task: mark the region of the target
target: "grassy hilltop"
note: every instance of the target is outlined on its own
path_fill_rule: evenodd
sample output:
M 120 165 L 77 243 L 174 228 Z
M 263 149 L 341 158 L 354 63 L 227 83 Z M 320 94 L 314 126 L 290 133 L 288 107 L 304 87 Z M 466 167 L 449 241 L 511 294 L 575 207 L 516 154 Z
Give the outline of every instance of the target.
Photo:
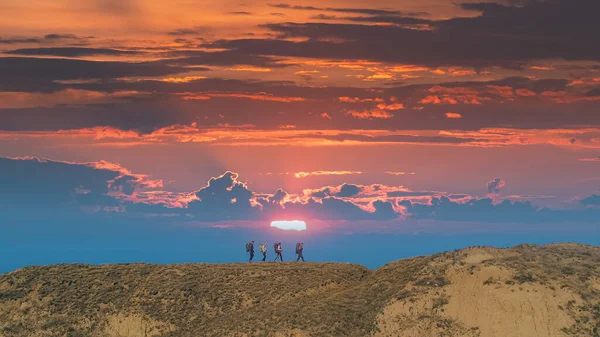
M 43 267 L 28 267 L 0 276 L 0 336 L 134 337 L 261 336 L 400 336 L 413 337 L 466 336 L 473 337 L 600 336 L 600 247 L 571 244 L 556 244 L 544 246 L 522 245 L 507 249 L 480 247 L 396 261 L 373 271 L 359 265 L 336 263 L 264 263 L 219 265 L 201 264 L 166 265 L 128 264 L 94 266 L 86 265 L 58 265 Z

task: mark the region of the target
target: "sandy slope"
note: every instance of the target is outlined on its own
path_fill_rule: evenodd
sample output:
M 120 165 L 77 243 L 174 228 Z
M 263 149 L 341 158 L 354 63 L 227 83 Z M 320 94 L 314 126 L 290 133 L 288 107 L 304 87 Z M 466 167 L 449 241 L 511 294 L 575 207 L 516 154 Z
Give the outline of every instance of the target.
M 416 295 L 403 299 L 394 301 L 388 305 L 378 319 L 379 326 L 382 331 L 375 336 L 438 336 L 444 332 L 453 336 L 508 337 L 544 337 L 567 336 L 561 329 L 573 325 L 576 320 L 560 307 L 569 303 L 582 304 L 581 298 L 572 291 L 566 288 L 561 289 L 559 284 L 552 282 L 544 284 L 537 283 L 511 284 L 515 271 L 502 266 L 482 266 L 480 262 L 490 259 L 506 257 L 508 252 L 486 248 L 478 248 L 463 251 L 458 263 L 451 266 L 444 272 L 450 284 L 439 287 L 420 287 L 410 283 L 407 288 Z
M 479 247 L 393 262 L 373 271 L 357 265 L 308 263 L 205 265 L 107 265 L 103 266 L 65 265 L 26 268 L 0 276 L 0 337 L 322 337 L 326 336 L 427 337 L 549 337 L 565 336 L 599 337 L 600 321 L 600 248 L 573 244 L 542 246 L 523 245 L 508 249 Z

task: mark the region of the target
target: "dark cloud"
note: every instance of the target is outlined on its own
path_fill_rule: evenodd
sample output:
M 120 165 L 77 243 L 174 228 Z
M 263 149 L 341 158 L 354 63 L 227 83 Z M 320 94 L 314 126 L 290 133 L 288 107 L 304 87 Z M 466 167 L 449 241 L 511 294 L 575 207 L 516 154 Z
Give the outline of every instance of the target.
M 0 109 L 0 128 L 7 130 L 65 130 L 87 128 L 104 125 L 124 130 L 134 130 L 147 133 L 162 127 L 174 124 L 191 124 L 198 115 L 186 116 L 184 111 L 175 111 L 169 114 L 164 113 L 169 110 L 165 107 L 156 106 L 156 102 L 152 103 L 146 102 L 131 102 L 120 104 L 100 104 L 80 106 L 58 106 L 50 108 L 12 109 Z
M 252 15 L 253 13 L 245 11 L 234 11 L 232 12 L 228 12 L 229 14 L 238 15 Z
M 431 196 L 436 194 L 436 192 L 430 191 L 392 191 L 387 193 L 388 198 L 389 197 L 414 197 L 427 196 Z
M 309 193 L 309 196 L 316 198 L 324 198 L 332 195 L 332 188 L 330 187 L 325 187 L 318 189 L 314 190 Z
M 593 0 L 532 0 L 523 1 L 521 5 L 512 6 L 493 3 L 463 3 L 459 5 L 463 9 L 482 12 L 480 16 L 472 18 L 455 18 L 439 22 L 438 27 L 455 31 L 464 32 L 470 29 L 477 29 L 478 33 L 486 36 L 503 35 L 509 37 L 517 37 L 523 40 L 550 39 L 570 38 L 577 37 L 585 41 L 591 41 L 598 38 L 594 32 L 599 27 L 595 14 L 600 8 L 600 2 Z M 587 43 L 579 43 L 583 46 Z
M 200 221 L 245 220 L 271 219 L 277 217 L 283 217 L 295 215 L 301 215 L 305 219 L 340 220 L 348 220 L 352 221 L 374 219 L 392 219 L 398 216 L 389 202 L 379 201 L 373 201 L 374 212 L 366 211 L 350 201 L 324 195 L 318 201 L 312 198 L 305 202 L 283 202 L 288 193 L 280 189 L 270 196 L 257 198 L 257 202 L 263 206 L 260 208 L 251 202 L 256 195 L 243 183 L 238 180 L 238 174 L 231 172 L 227 172 L 220 176 L 210 179 L 207 186 L 194 193 L 199 200 L 190 202 L 187 209 L 181 211 Z M 356 185 L 343 185 L 338 195 L 342 194 L 350 196 L 355 194 Z
M 198 35 L 203 33 L 206 32 L 206 29 L 202 27 L 197 27 L 195 28 L 181 28 L 167 33 L 168 35 L 177 36 L 181 36 Z
M 27 48 L 5 51 L 4 54 L 16 55 L 39 56 L 50 56 L 73 57 L 98 56 L 118 56 L 142 54 L 142 52 L 104 48 L 95 48 L 73 47 L 57 47 L 51 48 Z
M 600 28 L 600 23 L 594 16 L 600 9 L 600 2 L 593 0 L 550 0 L 526 2 L 523 6 L 481 5 L 463 5 L 470 9 L 482 10 L 481 16 L 432 21 L 430 30 L 416 30 L 399 26 L 311 23 L 281 23 L 264 25 L 269 29 L 278 34 L 280 39 L 229 40 L 216 42 L 207 46 L 240 50 L 250 53 L 260 53 L 269 55 L 341 59 L 354 59 L 438 66 L 443 65 L 481 67 L 498 66 L 518 68 L 531 61 L 541 59 L 600 60 L 600 43 L 592 43 L 598 40 L 596 33 Z M 278 5 L 283 8 L 316 10 L 320 8 L 285 5 Z M 307 38 L 307 41 L 294 42 L 280 38 Z M 364 14 L 386 15 L 375 10 Z M 345 12 L 357 12 L 350 9 Z
M 139 15 L 140 10 L 139 3 L 133 0 L 92 0 L 91 3 L 94 4 L 97 9 L 103 12 L 109 13 L 114 15 L 123 16 Z
M 268 200 L 271 202 L 277 203 L 281 203 L 288 195 L 289 194 L 281 189 L 278 189 L 273 195 L 268 197 Z
M 372 136 L 353 134 L 347 134 L 341 133 L 341 134 L 330 136 L 322 136 L 322 138 L 331 140 L 342 141 L 352 141 L 371 142 L 375 143 L 379 142 L 402 143 L 439 143 L 454 144 L 469 143 L 477 141 L 478 142 L 488 142 L 485 139 L 461 138 L 438 136 L 425 136 L 403 135 L 394 135 Z
M 400 202 L 400 206 L 405 207 L 408 219 L 424 219 L 442 221 L 456 221 L 502 223 L 571 223 L 575 222 L 596 223 L 600 212 L 593 210 L 557 210 L 535 207 L 529 202 L 513 202 L 506 200 L 496 205 L 492 198 L 478 199 L 471 199 L 465 202 L 453 201 L 447 197 L 433 197 L 429 204 L 416 203 L 406 200 Z
M 335 8 L 329 7 L 325 8 L 323 7 L 305 6 L 293 5 L 282 3 L 278 4 L 272 4 L 269 6 L 273 7 L 287 9 L 297 10 L 320 11 L 324 11 L 346 13 L 366 14 L 371 15 L 405 15 L 405 13 L 400 11 L 395 10 L 379 9 L 357 8 Z M 429 13 L 424 13 L 406 13 L 412 15 L 426 15 Z
M 403 25 L 430 25 L 432 21 L 425 19 L 415 17 L 405 16 L 379 15 L 370 16 L 348 17 L 329 16 L 329 15 L 320 14 L 312 17 L 312 19 L 327 20 L 342 20 L 356 22 L 388 23 L 392 24 Z
M 251 204 L 251 199 L 254 193 L 248 189 L 246 185 L 237 180 L 238 176 L 237 173 L 227 172 L 218 177 L 210 179 L 207 186 L 198 190 L 195 194 L 199 200 L 190 202 L 187 210 L 195 217 L 204 221 L 235 220 L 244 220 L 255 219 L 258 215 L 259 209 Z
M 41 41 L 40 39 L 36 38 L 20 38 L 4 39 L 0 37 L 0 44 L 12 44 L 31 43 L 40 43 Z
M 107 79 L 142 76 L 161 76 L 170 75 L 187 71 L 185 67 L 172 66 L 157 62 L 106 62 L 69 59 L 37 58 L 13 57 L 1 57 L 0 62 L 0 72 L 2 76 L 0 80 L 0 91 L 54 91 L 64 86 L 55 83 L 59 80 L 92 79 Z
M 57 207 L 72 209 L 78 212 L 83 206 L 104 207 L 117 207 L 121 203 L 111 193 L 120 193 L 130 196 L 137 187 L 146 186 L 141 177 L 128 174 L 124 171 L 113 168 L 106 168 L 95 163 L 71 163 L 35 158 L 0 158 L 0 208 L 8 209 L 12 208 L 43 209 L 50 209 Z
M 434 90 L 469 90 L 481 97 L 482 105 L 429 105 L 418 113 L 409 113 L 411 107 L 420 105 L 419 100 L 430 94 L 434 85 L 412 85 L 372 90 L 368 88 L 301 86 L 289 81 L 267 81 L 208 78 L 171 83 L 153 79 L 126 81 L 103 77 L 99 79 L 90 78 L 78 83 L 56 82 L 54 78 L 68 80 L 75 76 L 111 76 L 124 77 L 170 75 L 187 69 L 189 63 L 219 62 L 218 57 L 201 55 L 199 60 L 192 62 L 183 57 L 175 60 L 142 63 L 82 61 L 78 60 L 20 59 L 0 58 L 0 69 L 6 69 L 5 76 L 0 77 L 0 91 L 55 92 L 69 88 L 110 93 L 122 91 L 149 93 L 142 96 L 121 97 L 121 101 L 102 104 L 74 105 L 18 109 L 0 109 L 0 130 L 53 130 L 100 126 L 109 126 L 126 130 L 132 129 L 147 132 L 166 126 L 195 123 L 204 127 L 215 127 L 226 122 L 232 125 L 252 124 L 261 129 L 276 129 L 283 125 L 295 125 L 297 130 L 313 130 L 325 121 L 319 114 L 326 112 L 332 119 L 327 121 L 327 128 L 348 129 L 418 130 L 474 130 L 491 127 L 510 127 L 528 129 L 572 127 L 575 119 L 580 126 L 600 126 L 600 116 L 597 112 L 597 103 L 584 101 L 567 105 L 543 104 L 542 93 L 546 91 L 570 91 L 569 80 L 559 79 L 534 80 L 521 77 L 513 77 L 492 81 L 453 82 L 437 84 Z M 440 135 L 425 136 L 403 135 L 373 136 L 342 133 L 336 135 L 314 134 L 323 139 L 339 141 L 441 143 L 455 144 L 487 141 L 476 137 L 456 137 Z M 403 110 L 390 112 L 391 119 L 358 119 L 348 114 L 349 109 L 360 112 L 376 109 L 378 103 L 370 102 L 345 103 L 338 100 L 343 96 L 373 99 L 394 96 L 407 107 Z M 182 100 L 182 92 L 195 93 L 235 93 L 305 98 L 292 104 L 284 102 L 255 100 L 231 97 L 214 97 L 208 100 Z M 536 93 L 539 104 L 521 104 L 515 92 L 520 89 L 526 89 Z M 509 86 L 508 90 L 515 95 L 515 101 L 508 101 L 489 90 L 489 86 Z M 449 120 L 444 115 L 449 111 L 460 110 L 463 119 Z M 274 60 L 256 58 L 255 64 L 269 66 Z M 236 62 L 236 56 L 221 54 L 223 62 Z M 46 65 L 60 65 L 60 68 L 45 68 Z M 240 103 L 244 104 L 244 110 L 239 109 Z M 28 68 L 29 61 L 33 67 Z
M 211 178 L 206 186 L 192 193 L 198 198 L 184 207 L 173 208 L 162 202 L 144 198 L 143 191 L 134 196 L 139 189 L 156 187 L 156 182 L 141 175 L 135 175 L 115 165 L 104 163 L 77 163 L 61 162 L 31 158 L 16 159 L 10 158 L 0 158 L 0 209 L 4 210 L 20 208 L 46 210 L 40 216 L 52 217 L 60 212 L 68 211 L 75 215 L 84 212 L 102 213 L 119 211 L 115 215 L 126 218 L 146 214 L 178 216 L 177 221 L 209 221 L 270 219 L 274 216 L 283 216 L 297 213 L 311 219 L 345 220 L 390 219 L 397 216 L 389 202 L 377 201 L 373 203 L 374 212 L 368 212 L 351 202 L 332 197 L 326 197 L 319 201 L 312 199 L 306 202 L 283 203 L 287 194 L 282 190 L 257 200 L 262 207 L 253 202 L 255 195 L 246 185 L 238 180 L 238 175 L 233 172 L 226 172 L 218 177 Z
M 85 40 L 91 37 L 80 37 L 73 34 L 59 34 L 53 33 L 45 35 L 41 38 L 37 37 L 21 38 L 16 38 L 4 39 L 0 36 L 0 44 L 19 44 L 40 43 L 49 43 L 60 42 L 66 40 Z
M 393 211 L 391 203 L 383 201 L 373 201 L 374 212 L 370 212 L 366 211 L 350 201 L 332 197 L 326 197 L 318 201 L 314 199 L 309 199 L 307 203 L 295 202 L 291 202 L 284 204 L 284 208 L 275 213 L 279 216 L 284 217 L 298 215 L 302 215 L 305 219 L 334 220 L 347 220 L 351 221 L 370 220 L 387 220 L 397 218 L 399 215 Z
M 594 195 L 587 197 L 581 200 L 580 203 L 587 206 L 600 206 L 600 195 L 595 195 L 594 193 Z
M 83 79 L 98 78 L 102 79 L 132 76 L 160 76 L 169 75 L 186 71 L 186 68 L 170 66 L 155 62 L 140 62 L 136 63 L 126 62 L 104 62 L 64 59 L 24 58 L 5 57 L 0 59 L 0 70 L 4 77 L 23 77 L 56 80 Z
M 0 209 L 11 216 L 24 218 L 23 210 L 32 211 L 39 217 L 49 219 L 66 215 L 103 214 L 124 219 L 135 217 L 142 218 L 152 215 L 168 215 L 172 221 L 190 221 L 212 222 L 232 220 L 251 220 L 269 221 L 275 218 L 287 219 L 300 216 L 304 219 L 360 221 L 365 220 L 389 220 L 399 218 L 401 214 L 394 209 L 394 202 L 387 200 L 372 200 L 369 212 L 351 200 L 361 185 L 344 184 L 338 191 L 338 197 L 326 193 L 319 197 L 313 196 L 305 201 L 286 201 L 288 194 L 281 189 L 270 195 L 257 195 L 238 179 L 238 175 L 233 172 L 226 172 L 218 177 L 211 178 L 206 186 L 192 193 L 197 199 L 175 207 L 165 199 L 155 200 L 151 198 L 159 190 L 146 195 L 144 190 L 161 186 L 143 175 L 134 174 L 116 165 L 104 162 L 94 163 L 75 163 L 29 158 L 0 158 Z M 399 201 L 398 206 L 404 209 L 405 220 L 422 220 L 509 223 L 528 223 L 597 222 L 599 211 L 594 208 L 562 210 L 535 207 L 530 202 L 513 202 L 506 200 L 497 204 L 491 198 L 456 201 L 444 196 L 431 198 L 430 203 L 419 203 L 408 200 Z M 583 205 L 600 205 L 600 196 L 595 195 L 582 200 Z M 170 195 L 177 200 L 177 194 Z
M 587 97 L 596 97 L 600 96 L 600 88 L 595 88 L 586 92 L 585 95 Z
M 204 65 L 224 66 L 249 65 L 259 67 L 276 68 L 293 66 L 293 64 L 285 64 L 279 63 L 280 59 L 272 57 L 259 55 L 260 54 L 251 54 L 235 51 L 225 51 L 209 52 L 190 50 L 192 51 L 178 51 L 168 52 L 161 56 L 170 57 L 176 57 L 173 59 L 166 59 L 160 62 L 165 64 L 191 66 Z
M 501 179 L 496 177 L 491 181 L 487 183 L 487 190 L 489 194 L 496 194 L 500 193 L 501 189 L 505 186 L 506 182 L 505 181 Z
M 362 191 L 362 187 L 357 185 L 349 184 L 344 183 L 341 187 L 339 191 L 336 195 L 336 196 L 341 197 L 350 197 L 354 196 L 358 194 Z
M 75 40 L 80 39 L 80 38 L 73 34 L 48 34 L 44 36 L 45 41 L 46 40 L 65 40 L 63 39 L 71 40 Z
M 254 66 L 276 68 L 293 66 L 293 64 L 287 63 L 278 63 L 282 60 L 273 57 L 241 53 L 234 51 L 223 51 L 209 52 L 190 50 L 183 50 L 155 54 L 163 60 L 152 62 L 157 65 L 174 66 L 197 66 L 201 65 L 224 66 L 249 65 Z M 5 51 L 4 54 L 15 55 L 38 56 L 84 57 L 89 56 L 121 56 L 150 54 L 146 52 L 134 50 L 125 50 L 109 48 L 64 47 L 48 47 L 46 48 L 24 48 Z M 189 43 L 184 39 L 176 39 L 182 42 Z
M 338 20 L 339 18 L 338 16 L 332 15 L 323 14 L 319 14 L 317 15 L 311 16 L 311 19 L 318 20 Z

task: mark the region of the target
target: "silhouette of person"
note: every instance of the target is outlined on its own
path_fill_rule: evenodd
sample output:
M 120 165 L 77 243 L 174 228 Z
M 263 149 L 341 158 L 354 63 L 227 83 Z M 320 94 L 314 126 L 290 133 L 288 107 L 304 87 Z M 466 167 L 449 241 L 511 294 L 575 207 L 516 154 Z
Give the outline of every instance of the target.
M 301 258 L 304 263 L 305 261 L 303 255 L 303 243 L 297 243 L 296 247 L 297 261 L 296 259 L 297 263 Z
M 252 260 L 254 256 L 255 252 L 254 251 L 254 240 L 253 240 L 248 243 L 247 243 L 246 247 L 246 251 L 248 252 L 250 256 L 249 258 L 249 262 L 252 262 Z
M 279 258 L 282 263 L 283 261 L 282 253 L 283 251 L 280 241 L 279 243 L 276 243 L 275 246 L 276 257 L 274 261 L 275 262 Z
M 263 242 L 265 243 L 259 244 L 259 249 L 262 254 L 263 254 L 263 258 L 262 260 L 263 262 L 266 261 L 267 252 L 266 243 L 267 242 Z

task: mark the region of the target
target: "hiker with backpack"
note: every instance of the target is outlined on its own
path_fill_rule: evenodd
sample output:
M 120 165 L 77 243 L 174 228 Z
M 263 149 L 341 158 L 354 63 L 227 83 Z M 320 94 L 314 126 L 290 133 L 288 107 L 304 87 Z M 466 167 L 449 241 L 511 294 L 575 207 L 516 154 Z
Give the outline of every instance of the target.
M 275 263 L 279 257 L 281 262 L 283 262 L 282 251 L 282 247 L 280 242 L 274 244 L 274 250 L 276 253 L 276 257 L 274 261 Z
M 304 263 L 305 261 L 303 255 L 303 243 L 297 243 L 296 248 L 296 253 L 298 257 L 297 258 L 296 262 L 298 262 L 301 258 Z
M 254 241 L 252 240 L 246 244 L 246 252 L 250 254 L 249 262 L 252 262 L 252 260 L 254 256 Z
M 266 242 L 259 244 L 259 249 L 262 254 L 263 254 L 263 258 L 262 260 L 263 262 L 266 261 L 267 250 L 266 246 Z

